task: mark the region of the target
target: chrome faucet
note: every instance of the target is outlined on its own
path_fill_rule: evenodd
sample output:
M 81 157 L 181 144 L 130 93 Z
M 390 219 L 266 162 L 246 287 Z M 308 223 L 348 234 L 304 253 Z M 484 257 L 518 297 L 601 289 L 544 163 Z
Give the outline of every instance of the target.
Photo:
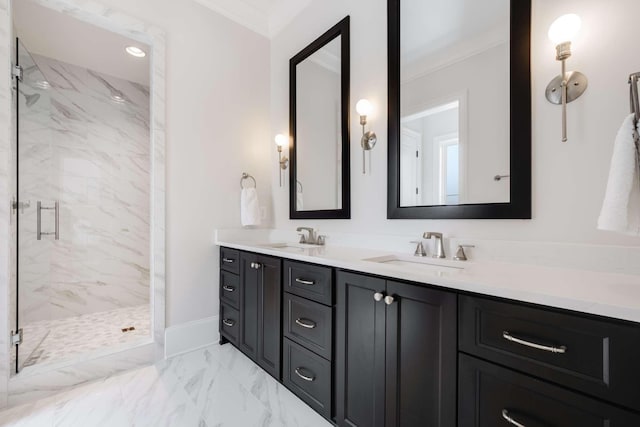
M 436 252 L 433 256 L 433 258 L 438 258 L 442 259 L 446 258 L 443 241 L 443 234 L 435 232 L 426 232 L 422 235 L 424 239 L 429 239 L 434 238 L 436 241 Z
M 295 230 L 298 232 L 307 231 L 308 235 L 306 237 L 304 233 L 300 233 L 300 239 L 299 243 L 306 244 L 310 244 L 322 246 L 325 244 L 325 236 L 321 235 L 317 235 L 315 229 L 308 227 L 299 227 Z

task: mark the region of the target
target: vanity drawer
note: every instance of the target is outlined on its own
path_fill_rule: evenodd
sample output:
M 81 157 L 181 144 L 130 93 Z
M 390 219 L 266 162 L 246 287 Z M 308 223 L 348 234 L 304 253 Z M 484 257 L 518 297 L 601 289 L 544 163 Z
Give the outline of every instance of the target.
M 240 316 L 238 310 L 235 309 L 225 304 L 220 304 L 220 333 L 231 342 L 235 345 L 237 345 L 238 341 L 239 324 Z
M 332 269 L 328 267 L 324 267 L 289 261 L 284 261 L 284 268 L 286 273 L 285 286 L 285 291 L 327 305 L 332 305 L 333 301 L 332 294 Z
M 240 270 L 239 262 L 240 254 L 238 250 L 221 247 L 220 254 L 220 267 L 221 269 L 235 274 L 239 274 Z
M 228 304 L 237 309 L 239 308 L 239 276 L 225 271 L 221 271 L 220 280 L 220 298 L 223 302 Z
M 640 332 L 640 326 L 603 320 L 522 305 L 466 296 L 459 298 L 459 350 L 580 391 L 640 411 Z
M 284 341 L 284 352 L 283 383 L 295 394 L 309 405 L 315 410 L 327 419 L 331 419 L 331 391 L 332 385 L 331 376 L 332 374 L 331 363 L 301 346 L 285 338 Z
M 460 427 L 529 426 L 624 427 L 640 426 L 640 416 L 605 403 L 567 390 L 463 354 L 459 358 L 459 412 L 458 419 Z
M 283 327 L 285 336 L 313 351 L 326 359 L 331 360 L 332 354 L 332 332 L 333 328 L 332 319 L 333 309 L 329 307 L 286 293 L 284 295 L 284 320 Z

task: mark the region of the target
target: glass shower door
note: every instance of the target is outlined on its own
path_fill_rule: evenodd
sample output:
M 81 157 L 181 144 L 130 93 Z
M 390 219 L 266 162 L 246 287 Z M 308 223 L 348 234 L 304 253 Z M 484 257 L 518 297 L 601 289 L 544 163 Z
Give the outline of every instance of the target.
M 17 276 L 12 317 L 23 332 L 22 343 L 16 347 L 16 371 L 41 372 L 74 361 L 99 357 L 149 342 L 151 338 L 150 305 L 150 259 L 151 165 L 149 87 L 36 53 L 30 54 L 24 44 L 17 40 L 16 61 L 22 68 L 22 80 L 17 82 L 16 163 L 18 213 L 15 217 Z
M 51 181 L 51 171 L 52 163 L 50 97 L 48 93 L 49 83 L 29 52 L 20 40 L 16 42 L 16 62 L 22 71 L 22 78 L 17 80 L 16 120 L 17 152 L 17 196 L 16 213 L 17 241 L 16 310 L 15 314 L 16 330 L 23 330 L 22 343 L 16 347 L 16 373 L 23 368 L 48 332 L 45 328 L 33 328 L 25 329 L 25 320 L 33 321 L 48 318 L 47 305 L 43 303 L 50 291 L 49 277 L 53 244 L 59 237 L 59 205 L 55 199 Z

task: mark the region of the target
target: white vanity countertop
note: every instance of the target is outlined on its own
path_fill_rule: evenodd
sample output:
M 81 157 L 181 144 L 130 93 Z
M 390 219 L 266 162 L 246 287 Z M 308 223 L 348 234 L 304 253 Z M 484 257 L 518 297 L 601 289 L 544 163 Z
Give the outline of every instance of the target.
M 584 270 L 556 268 L 514 263 L 432 260 L 439 265 L 463 267 L 462 271 L 454 273 L 421 271 L 417 268 L 411 268 L 369 261 L 364 259 L 393 255 L 404 257 L 413 255 L 366 249 L 331 246 L 317 247 L 298 252 L 270 247 L 275 242 L 254 242 L 228 239 L 215 241 L 217 245 L 246 251 L 317 264 L 407 281 L 424 283 L 447 288 L 543 305 L 640 323 L 640 276 L 623 274 L 593 272 Z

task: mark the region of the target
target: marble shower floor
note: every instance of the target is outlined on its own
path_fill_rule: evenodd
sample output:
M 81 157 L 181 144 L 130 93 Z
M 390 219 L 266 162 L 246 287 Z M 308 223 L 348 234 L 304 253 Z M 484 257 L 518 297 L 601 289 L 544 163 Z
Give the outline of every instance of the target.
M 331 427 L 329 423 L 231 345 L 216 345 L 161 361 L 154 365 L 79 387 L 70 391 L 0 413 L 0 426 L 29 427 L 89 427 L 98 426 L 119 427 L 123 426 L 176 427 Z
M 81 357 L 86 358 L 94 357 L 106 352 L 120 351 L 124 348 L 151 339 L 150 310 L 149 304 L 133 307 L 125 308 L 56 320 L 36 322 L 23 326 L 24 342 L 20 347 L 20 356 L 23 373 L 55 364 L 64 363 Z M 122 333 L 122 328 L 134 326 L 134 330 Z

